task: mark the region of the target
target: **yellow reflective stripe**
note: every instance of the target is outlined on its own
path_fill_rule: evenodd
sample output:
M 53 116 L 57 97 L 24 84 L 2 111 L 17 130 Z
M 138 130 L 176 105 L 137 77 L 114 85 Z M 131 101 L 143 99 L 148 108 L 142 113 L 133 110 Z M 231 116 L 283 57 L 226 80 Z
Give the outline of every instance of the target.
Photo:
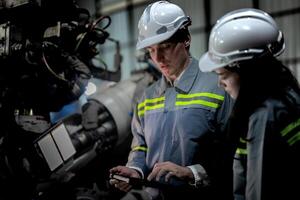
M 147 111 L 156 109 L 164 107 L 164 103 L 160 104 L 158 104 L 151 106 L 146 106 L 145 109 Z
M 178 106 L 182 106 L 195 104 L 202 105 L 214 108 L 216 108 L 220 107 L 220 105 L 216 103 L 211 102 L 203 100 L 192 100 L 190 101 L 176 101 L 176 104 L 174 105 Z
M 247 155 L 247 150 L 246 149 L 238 148 L 237 147 L 236 153 L 240 155 Z
M 281 135 L 284 136 L 290 132 L 295 128 L 299 126 L 300 124 L 300 117 L 297 121 L 290 124 L 285 128 L 281 131 Z
M 296 134 L 288 140 L 288 144 L 291 146 L 296 142 L 299 140 L 300 140 L 300 132 L 299 132 Z
M 137 109 L 138 107 L 138 116 L 142 116 L 144 115 L 146 111 L 157 109 L 164 107 L 164 103 L 165 97 L 163 96 L 161 97 L 149 99 L 145 99 L 143 102 L 139 103 Z M 155 104 L 153 105 L 146 105 L 148 104 Z
M 138 109 L 139 109 L 145 106 L 146 102 L 145 101 L 143 102 L 138 104 Z
M 138 109 L 139 109 L 144 106 L 148 103 L 156 103 L 160 101 L 164 101 L 165 99 L 165 97 L 164 96 L 160 97 L 151 99 L 146 99 L 142 102 L 138 104 Z
M 238 140 L 242 143 L 246 143 L 246 139 L 245 141 L 244 139 L 240 137 L 240 140 Z
M 187 98 L 202 97 L 208 97 L 216 99 L 223 101 L 224 100 L 224 96 L 223 96 L 216 94 L 212 93 L 202 92 L 202 93 L 186 94 L 177 94 L 177 98 Z
M 140 116 L 144 115 L 146 111 L 152 110 L 164 107 L 164 103 L 165 97 L 163 96 L 161 97 L 149 99 L 146 99 L 142 102 L 138 104 L 138 116 Z M 148 104 L 155 104 L 153 105 L 146 105 Z
M 138 111 L 138 116 L 140 117 L 144 115 L 145 111 L 146 110 L 141 110 L 143 111 Z
M 148 148 L 143 146 L 137 146 L 133 148 L 132 147 L 132 151 L 142 151 L 147 152 L 148 150 Z
M 223 101 L 225 97 L 217 94 L 205 92 L 200 92 L 202 93 L 184 94 L 177 94 L 177 99 L 175 105 L 177 106 L 194 105 L 192 104 L 207 106 L 207 107 L 216 108 L 220 107 L 221 106 L 217 103 L 211 102 L 207 100 L 198 99 L 194 99 L 192 98 L 203 97 L 208 97 L 212 99 L 217 99 L 215 100 Z M 178 100 L 178 99 L 182 99 L 180 100 Z M 186 100 L 183 100 L 184 99 Z M 188 100 L 189 99 L 191 100 Z
M 162 104 L 158 104 L 151 106 L 145 106 L 143 110 L 139 111 L 138 112 L 138 116 L 140 116 L 144 115 L 145 111 L 153 110 L 157 109 L 162 108 L 164 107 L 164 103 L 160 103 Z
M 293 135 L 294 134 L 288 134 L 290 133 L 300 126 L 300 118 L 294 122 L 291 123 L 280 132 L 283 138 L 284 137 L 285 137 L 289 145 L 291 146 L 295 143 L 300 140 L 300 132 L 298 132 Z

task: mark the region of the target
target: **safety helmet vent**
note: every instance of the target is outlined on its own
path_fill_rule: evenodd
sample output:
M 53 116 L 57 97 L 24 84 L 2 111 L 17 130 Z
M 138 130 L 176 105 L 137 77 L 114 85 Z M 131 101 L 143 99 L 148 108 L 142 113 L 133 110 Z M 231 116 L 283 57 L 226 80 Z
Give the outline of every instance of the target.
M 191 19 L 184 12 L 180 7 L 174 4 L 167 1 L 159 1 L 149 5 L 144 11 L 139 21 L 138 27 L 139 31 L 137 46 L 136 48 L 139 50 L 152 45 L 157 44 L 166 40 L 176 33 L 177 30 L 183 27 L 189 26 L 191 23 Z

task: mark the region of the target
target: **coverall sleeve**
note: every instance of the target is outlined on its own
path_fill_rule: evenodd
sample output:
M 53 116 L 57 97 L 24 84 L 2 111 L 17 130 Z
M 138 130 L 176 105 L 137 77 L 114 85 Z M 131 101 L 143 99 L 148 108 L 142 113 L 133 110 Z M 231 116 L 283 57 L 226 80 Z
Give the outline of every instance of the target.
M 133 138 L 131 146 L 131 150 L 129 154 L 128 161 L 126 165 L 128 167 L 136 168 L 140 169 L 145 175 L 146 170 L 147 170 L 146 166 L 146 162 L 147 146 L 144 135 L 144 132 L 138 115 L 137 112 L 138 109 L 136 107 L 132 121 L 131 126 L 133 137 Z
M 231 165 L 230 161 L 231 159 L 230 155 L 231 155 L 230 147 L 226 145 L 225 140 L 225 127 L 231 111 L 233 103 L 233 99 L 228 95 L 224 91 L 218 90 L 218 94 L 224 96 L 224 100 L 219 108 L 215 114 L 207 115 L 209 127 L 214 133 L 212 138 L 213 142 L 209 140 L 211 145 L 209 145 L 211 150 L 210 155 L 211 159 L 206 163 L 199 163 L 192 165 L 188 166 L 194 174 L 195 182 L 191 184 L 199 188 L 215 184 L 215 180 L 219 182 L 216 184 L 222 185 L 224 180 L 219 180 L 225 178 L 228 180 L 232 178 L 230 173 L 231 169 Z M 232 192 L 231 188 L 228 189 Z

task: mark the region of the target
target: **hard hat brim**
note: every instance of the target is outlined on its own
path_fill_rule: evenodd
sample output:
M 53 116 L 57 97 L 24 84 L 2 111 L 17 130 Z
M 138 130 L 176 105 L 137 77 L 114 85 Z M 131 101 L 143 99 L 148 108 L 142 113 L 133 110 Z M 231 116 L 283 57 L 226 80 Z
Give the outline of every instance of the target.
M 214 71 L 214 70 L 219 68 L 224 67 L 229 64 L 227 63 L 222 63 L 211 59 L 211 57 L 210 57 L 208 52 L 201 56 L 201 58 L 199 60 L 199 67 L 202 72 L 209 72 Z
M 176 28 L 175 30 L 167 33 L 151 37 L 142 41 L 139 41 L 136 46 L 136 50 L 140 50 L 150 46 L 153 45 L 158 44 L 170 38 L 177 30 Z

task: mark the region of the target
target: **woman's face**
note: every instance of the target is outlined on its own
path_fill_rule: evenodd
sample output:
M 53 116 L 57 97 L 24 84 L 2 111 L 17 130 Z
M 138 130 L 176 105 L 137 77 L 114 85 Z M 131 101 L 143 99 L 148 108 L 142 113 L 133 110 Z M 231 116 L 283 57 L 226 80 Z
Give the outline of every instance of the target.
M 235 72 L 230 71 L 224 68 L 220 68 L 215 70 L 215 71 L 218 75 L 218 85 L 224 89 L 233 99 L 236 99 L 238 95 L 240 87 L 240 79 L 239 75 Z

